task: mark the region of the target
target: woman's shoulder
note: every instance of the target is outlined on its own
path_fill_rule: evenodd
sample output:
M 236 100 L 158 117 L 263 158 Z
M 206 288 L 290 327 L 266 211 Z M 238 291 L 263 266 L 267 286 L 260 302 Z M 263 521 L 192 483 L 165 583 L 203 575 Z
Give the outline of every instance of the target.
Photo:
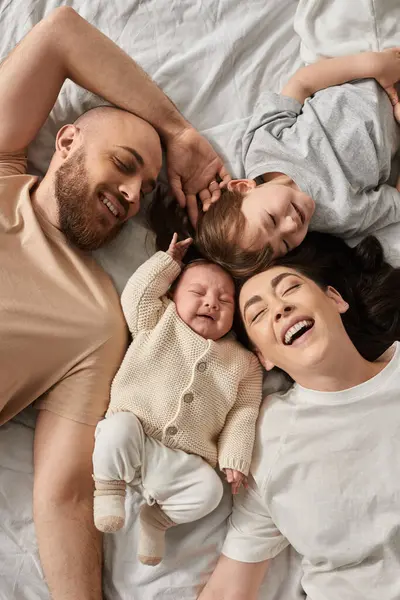
M 296 388 L 292 387 L 287 391 L 281 391 L 275 392 L 265 397 L 261 405 L 256 428 L 256 439 L 253 454 L 251 469 L 252 474 L 255 480 L 261 484 L 261 480 L 265 480 L 282 448 L 287 437 L 293 429 L 295 425 L 296 415 L 296 410 L 295 403 L 290 400 Z

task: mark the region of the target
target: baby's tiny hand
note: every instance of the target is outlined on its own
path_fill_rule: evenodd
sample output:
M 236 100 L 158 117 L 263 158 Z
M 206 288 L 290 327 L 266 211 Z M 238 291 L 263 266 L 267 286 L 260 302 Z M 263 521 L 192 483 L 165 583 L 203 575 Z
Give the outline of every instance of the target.
M 232 469 L 227 468 L 223 470 L 226 475 L 227 482 L 231 484 L 232 488 L 232 492 L 235 496 L 237 494 L 242 484 L 245 489 L 249 488 L 248 487 L 248 483 L 247 478 L 244 474 L 239 471 Z
M 184 257 L 188 249 L 192 242 L 192 238 L 188 238 L 182 241 L 177 242 L 178 237 L 177 233 L 174 233 L 172 240 L 168 249 L 167 254 L 177 262 L 181 264 Z

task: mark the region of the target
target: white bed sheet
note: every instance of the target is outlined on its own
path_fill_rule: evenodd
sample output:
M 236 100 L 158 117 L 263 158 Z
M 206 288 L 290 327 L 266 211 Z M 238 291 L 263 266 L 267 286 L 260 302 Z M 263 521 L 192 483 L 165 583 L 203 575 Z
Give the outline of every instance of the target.
M 262 88 L 277 89 L 300 64 L 299 42 L 292 27 L 297 0 L 148 0 L 121 0 L 113 3 L 102 0 L 75 0 L 68 2 L 53 0 L 0 0 L 0 57 L 4 57 L 31 27 L 56 6 L 67 3 L 114 40 L 144 67 L 184 113 L 220 150 L 234 175 L 242 176 L 241 153 L 241 135 Z M 195 600 L 197 587 L 204 582 L 214 566 L 224 536 L 226 519 L 230 510 L 230 501 L 227 493 L 221 505 L 213 514 L 194 525 L 179 527 L 168 533 L 168 554 L 163 564 L 155 569 L 141 566 L 135 559 L 135 517 L 137 513 L 137 499 L 128 497 L 129 515 L 125 529 L 116 535 L 107 537 L 105 544 L 105 598 L 116 600 Z M 34 411 L 29 411 L 0 429 L 0 599 L 35 600 L 48 599 L 48 594 L 40 567 L 32 519 L 32 449 Z M 60 126 L 75 119 L 84 110 L 100 101 L 71 83 L 66 83 L 51 115 L 29 153 L 32 169 L 39 174 L 45 170 L 52 152 L 55 134 Z M 98 253 L 97 257 L 121 289 L 131 273 L 153 250 L 139 216 L 110 247 Z M 275 560 L 270 572 L 268 588 L 259 593 L 262 600 L 298 600 L 302 599 L 298 558 L 292 551 L 285 551 Z M 398 225 L 379 235 L 394 262 L 400 262 Z

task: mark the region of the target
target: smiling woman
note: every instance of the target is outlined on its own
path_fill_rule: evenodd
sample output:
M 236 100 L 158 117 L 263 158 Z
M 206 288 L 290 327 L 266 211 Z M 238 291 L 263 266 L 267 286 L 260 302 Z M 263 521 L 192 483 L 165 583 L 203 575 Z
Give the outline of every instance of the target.
M 248 337 L 266 370 L 278 366 L 292 378 L 294 383 L 286 393 L 274 393 L 264 401 L 258 421 L 255 446 L 248 489 L 235 500 L 222 558 L 209 584 L 209 590 L 225 577 L 232 589 L 242 581 L 254 581 L 251 598 L 256 598 L 257 588 L 270 560 L 291 544 L 303 558 L 302 586 L 307 598 L 344 598 L 351 600 L 383 598 L 393 600 L 399 597 L 400 531 L 400 463 L 396 458 L 400 452 L 400 350 L 399 339 L 400 272 L 385 263 L 381 246 L 375 238 L 368 238 L 352 250 L 339 238 L 314 233 L 296 250 L 245 281 L 239 292 L 240 310 Z M 359 352 L 355 344 L 363 348 L 368 359 Z M 379 356 L 394 341 L 391 351 Z M 345 318 L 353 312 L 350 321 L 345 325 Z

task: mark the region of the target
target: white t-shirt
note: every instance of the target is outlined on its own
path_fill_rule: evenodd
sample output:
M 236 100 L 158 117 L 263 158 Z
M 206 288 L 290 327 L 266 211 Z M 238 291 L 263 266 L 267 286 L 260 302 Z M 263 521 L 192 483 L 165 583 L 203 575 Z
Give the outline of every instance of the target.
M 296 384 L 285 394 L 276 394 L 269 397 L 262 408 L 258 425 L 257 438 L 251 473 L 250 489 L 237 497 L 223 553 L 230 558 L 246 562 L 259 562 L 273 557 L 290 543 L 302 557 L 303 573 L 302 584 L 309 600 L 398 600 L 400 596 L 400 344 L 396 343 L 394 356 L 385 368 L 371 380 L 345 391 L 326 393 L 307 390 Z

